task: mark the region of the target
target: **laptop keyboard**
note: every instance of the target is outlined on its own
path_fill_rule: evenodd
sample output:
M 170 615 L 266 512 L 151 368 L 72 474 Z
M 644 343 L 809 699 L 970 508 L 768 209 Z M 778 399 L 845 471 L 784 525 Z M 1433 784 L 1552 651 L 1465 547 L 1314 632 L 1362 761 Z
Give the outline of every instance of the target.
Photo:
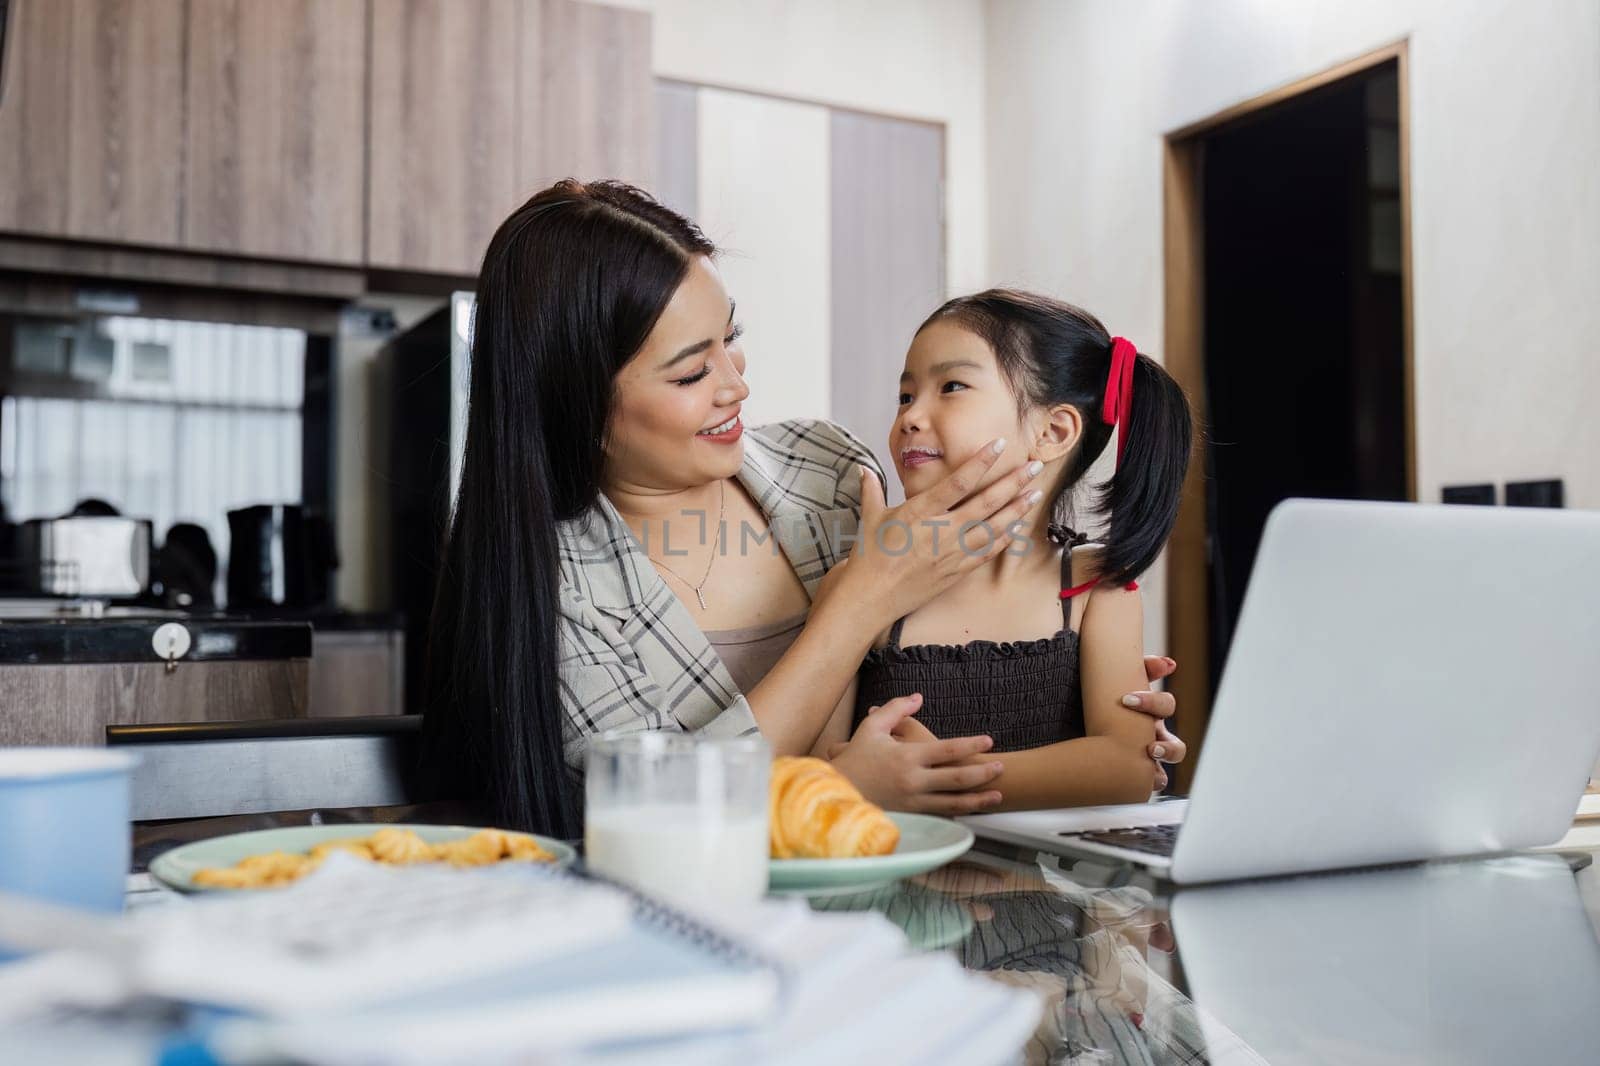
M 1180 824 L 1165 825 L 1090 832 L 1063 832 L 1061 836 L 1083 840 L 1164 857 L 1172 856 Z

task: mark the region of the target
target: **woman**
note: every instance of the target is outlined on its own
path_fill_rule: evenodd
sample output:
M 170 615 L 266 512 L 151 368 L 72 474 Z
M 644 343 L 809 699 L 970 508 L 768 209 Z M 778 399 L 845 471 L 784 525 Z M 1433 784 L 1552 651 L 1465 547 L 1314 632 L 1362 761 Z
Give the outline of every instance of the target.
M 721 737 L 761 731 L 777 754 L 810 753 L 877 633 L 1009 544 L 1003 533 L 976 554 L 954 549 L 952 531 L 973 520 L 1005 531 L 1038 502 L 1026 468 L 996 480 L 984 478 L 1005 445 L 987 450 L 932 488 L 892 510 L 883 504 L 882 476 L 868 449 L 842 428 L 820 421 L 789 422 L 745 432 L 739 408 L 748 393 L 735 310 L 712 260 L 715 249 L 692 223 L 625 184 L 561 182 L 531 198 L 492 238 L 479 276 L 466 453 L 430 631 L 425 751 L 435 788 L 482 802 L 498 823 L 573 836 L 580 830 L 582 762 L 589 736 L 611 729 L 674 729 Z M 918 705 L 913 693 L 875 709 L 834 760 L 868 795 L 886 806 L 948 814 L 973 813 L 998 803 L 997 765 L 974 758 L 990 748 L 989 737 L 900 740 L 895 729 Z M 1159 719 L 1172 713 L 1171 696 L 1144 692 L 1131 697 Z M 1159 756 L 1181 760 L 1183 743 L 1162 730 Z M 1152 677 L 1170 672 L 1169 660 L 1152 660 Z

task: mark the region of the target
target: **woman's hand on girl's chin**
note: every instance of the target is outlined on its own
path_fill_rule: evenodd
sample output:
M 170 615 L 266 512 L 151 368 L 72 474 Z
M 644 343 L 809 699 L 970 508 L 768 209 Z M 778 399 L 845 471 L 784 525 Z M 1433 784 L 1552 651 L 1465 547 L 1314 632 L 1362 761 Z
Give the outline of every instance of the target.
M 989 737 L 971 737 L 940 741 L 919 724 L 908 735 L 924 735 L 929 739 L 905 740 L 895 734 L 921 706 L 921 695 L 912 694 L 871 709 L 850 740 L 829 751 L 829 758 L 869 800 L 888 809 L 945 815 L 975 814 L 999 804 L 1001 793 L 988 788 L 1001 773 L 1001 764 L 975 758 L 993 746 Z
M 1031 485 L 1040 464 L 1029 463 L 985 486 L 984 480 L 1000 453 L 993 446 L 985 448 L 940 482 L 896 507 L 887 507 L 882 487 L 873 473 L 861 467 L 862 501 L 859 536 L 851 556 L 854 562 L 840 582 L 858 585 L 851 602 L 880 610 L 884 627 L 936 597 L 967 573 L 1005 550 L 1014 540 L 1009 530 L 1039 503 L 1042 493 Z

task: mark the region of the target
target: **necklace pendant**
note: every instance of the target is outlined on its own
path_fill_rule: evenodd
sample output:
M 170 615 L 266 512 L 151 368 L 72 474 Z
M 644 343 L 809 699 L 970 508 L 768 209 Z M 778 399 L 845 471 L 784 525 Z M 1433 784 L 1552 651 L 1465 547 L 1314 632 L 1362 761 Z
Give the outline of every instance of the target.
M 702 592 L 698 587 L 693 591 L 695 591 L 699 604 L 700 609 L 705 610 L 708 608 Z

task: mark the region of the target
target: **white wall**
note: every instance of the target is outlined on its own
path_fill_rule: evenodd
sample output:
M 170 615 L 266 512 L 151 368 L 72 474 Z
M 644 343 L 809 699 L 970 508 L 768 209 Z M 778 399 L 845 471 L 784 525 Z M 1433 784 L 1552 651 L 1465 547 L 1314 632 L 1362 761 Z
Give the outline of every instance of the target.
M 720 249 L 720 270 L 746 332 L 747 366 L 745 376 L 751 392 L 745 407 L 746 424 L 759 425 L 790 418 L 827 416 L 830 406 L 830 123 L 827 109 L 743 93 L 705 89 L 698 92 L 699 148 L 697 221 Z
M 987 282 L 988 235 L 984 129 L 984 12 L 982 0 L 666 0 L 606 0 L 616 5 L 648 10 L 654 14 L 654 65 L 657 76 L 789 97 L 946 124 L 947 137 L 947 273 L 951 293 L 980 288 Z
M 1600 508 L 1600 152 L 1600 5 L 1590 0 L 1347 0 L 1337 3 L 1231 0 L 1131 4 L 1112 0 L 991 0 L 987 9 L 987 125 L 991 271 L 997 281 L 1034 286 L 1073 299 L 1098 313 L 1114 330 L 1159 353 L 1163 335 L 1161 152 L 1163 134 L 1252 97 L 1405 37 L 1410 41 L 1411 206 L 1418 491 L 1423 500 L 1438 500 L 1441 484 L 1560 476 L 1566 480 L 1569 506 Z M 1152 643 L 1159 641 L 1159 608 L 1151 610 Z
M 1413 279 L 1419 493 L 1437 501 L 1442 483 L 1562 476 L 1571 506 L 1600 507 L 1600 264 L 1600 7 L 1590 0 L 1350 0 L 1337 4 L 1212 0 L 1203 4 L 1126 4 L 1108 0 L 993 0 L 989 7 L 988 108 L 991 268 L 997 279 L 1036 285 L 1080 301 L 1139 344 L 1158 351 L 1163 337 L 1160 141 L 1165 132 L 1403 37 L 1410 38 Z

